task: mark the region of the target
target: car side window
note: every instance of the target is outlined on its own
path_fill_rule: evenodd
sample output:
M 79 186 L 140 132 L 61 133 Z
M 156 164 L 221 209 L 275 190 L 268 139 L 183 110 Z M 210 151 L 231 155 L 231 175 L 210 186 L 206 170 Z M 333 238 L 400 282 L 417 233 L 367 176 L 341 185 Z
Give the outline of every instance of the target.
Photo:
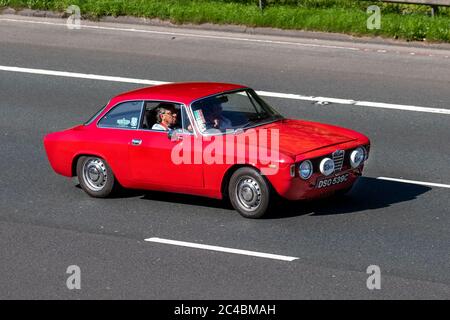
M 102 117 L 98 123 L 99 127 L 112 128 L 138 129 L 142 108 L 142 101 L 131 101 L 129 102 L 125 102 L 120 104 L 115 107 Z
M 158 118 L 158 108 L 168 108 L 173 113 L 177 116 L 173 118 L 175 122 L 170 125 L 170 128 L 176 130 L 180 130 L 184 127 L 183 124 L 189 121 L 186 112 L 184 108 L 181 104 L 177 103 L 162 101 L 144 101 L 144 112 L 143 114 L 141 128 L 145 130 L 161 131 L 164 129 L 154 129 L 155 124 L 159 123 Z M 192 128 L 192 126 L 189 127 Z

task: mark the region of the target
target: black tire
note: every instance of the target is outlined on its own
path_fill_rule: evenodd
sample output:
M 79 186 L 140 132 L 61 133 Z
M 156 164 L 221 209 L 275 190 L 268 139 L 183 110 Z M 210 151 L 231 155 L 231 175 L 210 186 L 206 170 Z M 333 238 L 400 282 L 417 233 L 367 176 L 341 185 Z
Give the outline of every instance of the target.
M 263 217 L 269 210 L 272 202 L 272 193 L 270 185 L 258 171 L 249 167 L 242 167 L 235 171 L 231 177 L 228 188 L 228 196 L 231 203 L 235 210 L 239 212 L 243 217 L 250 218 L 254 218 L 254 219 Z
M 99 157 L 93 156 L 83 156 L 78 159 L 76 170 L 80 185 L 84 191 L 92 197 L 101 198 L 105 198 L 111 194 L 117 184 L 113 172 L 105 160 Z M 98 177 L 98 179 L 94 178 Z

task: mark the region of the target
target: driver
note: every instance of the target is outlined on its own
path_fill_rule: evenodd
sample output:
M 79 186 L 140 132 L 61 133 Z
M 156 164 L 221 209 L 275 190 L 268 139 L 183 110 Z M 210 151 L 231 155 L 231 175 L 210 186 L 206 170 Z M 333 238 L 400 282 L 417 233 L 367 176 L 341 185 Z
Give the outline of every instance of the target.
M 173 130 L 177 120 L 177 111 L 174 105 L 172 104 L 164 103 L 160 103 L 156 109 L 156 122 L 152 127 L 153 131 L 154 130 L 168 131 Z
M 205 118 L 208 130 L 212 128 L 216 129 L 223 130 L 230 128 L 232 128 L 232 124 L 231 121 L 222 114 L 223 109 L 220 101 L 214 101 L 212 104 L 204 109 L 206 111 Z

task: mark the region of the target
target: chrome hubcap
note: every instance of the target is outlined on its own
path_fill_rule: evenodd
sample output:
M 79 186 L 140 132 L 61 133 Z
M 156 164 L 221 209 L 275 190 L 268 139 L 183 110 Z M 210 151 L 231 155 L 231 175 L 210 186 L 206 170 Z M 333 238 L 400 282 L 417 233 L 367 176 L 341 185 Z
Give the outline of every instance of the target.
M 107 179 L 107 172 L 106 167 L 104 163 L 101 159 L 96 158 L 92 158 L 85 162 L 83 169 L 83 177 L 88 187 L 94 191 L 99 191 L 103 189 L 106 183 Z
M 250 177 L 242 177 L 238 182 L 236 186 L 236 194 L 239 204 L 245 209 L 249 211 L 253 211 L 257 209 L 260 205 L 261 201 L 261 192 L 260 187 L 257 181 Z

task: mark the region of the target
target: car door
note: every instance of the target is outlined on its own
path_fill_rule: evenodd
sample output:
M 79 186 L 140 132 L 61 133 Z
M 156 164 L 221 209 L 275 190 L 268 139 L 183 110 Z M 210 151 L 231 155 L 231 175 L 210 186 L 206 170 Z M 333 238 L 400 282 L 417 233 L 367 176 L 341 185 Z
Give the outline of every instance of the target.
M 139 126 L 139 121 L 142 116 L 142 111 L 143 101 L 126 101 L 116 105 L 98 120 L 97 124 L 94 131 L 89 131 L 85 141 L 88 141 L 86 153 L 90 153 L 89 150 L 93 150 L 106 159 L 111 167 L 118 180 L 125 186 L 132 186 L 132 181 L 130 178 L 130 166 L 128 152 L 130 142 Z
M 155 185 L 166 186 L 166 189 L 176 189 L 181 187 L 192 188 L 199 188 L 203 187 L 203 174 L 202 165 L 194 163 L 188 159 L 193 159 L 195 151 L 192 147 L 194 138 L 194 134 L 181 128 L 174 131 L 173 137 L 169 137 L 168 132 L 164 131 L 152 130 L 151 125 L 147 124 L 147 129 L 143 128 L 135 132 L 135 135 L 130 143 L 129 153 L 130 157 L 131 171 L 133 179 L 144 185 Z M 180 113 L 185 114 L 184 106 L 177 105 Z M 186 119 L 181 119 L 181 126 L 186 125 Z M 155 102 L 147 102 L 148 106 Z M 183 160 L 179 156 L 184 155 Z M 201 154 L 201 147 L 199 151 Z

